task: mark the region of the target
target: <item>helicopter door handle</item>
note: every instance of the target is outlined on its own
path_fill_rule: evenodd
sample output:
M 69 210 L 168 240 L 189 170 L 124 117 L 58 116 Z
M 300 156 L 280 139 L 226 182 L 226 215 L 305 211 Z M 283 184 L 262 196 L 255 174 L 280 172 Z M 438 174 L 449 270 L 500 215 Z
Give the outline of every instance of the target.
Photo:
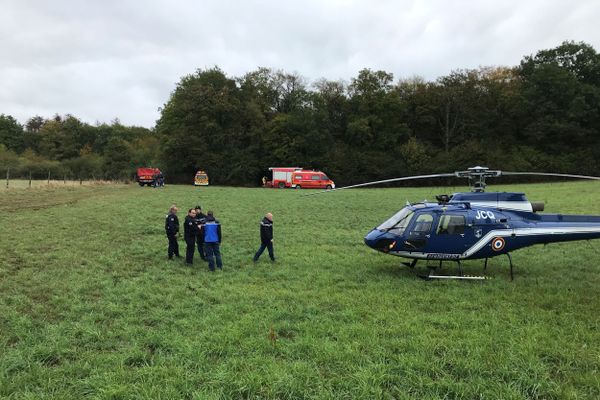
M 411 246 L 411 247 L 416 249 L 416 246 L 412 243 L 407 240 L 405 240 L 404 243 L 406 245 Z

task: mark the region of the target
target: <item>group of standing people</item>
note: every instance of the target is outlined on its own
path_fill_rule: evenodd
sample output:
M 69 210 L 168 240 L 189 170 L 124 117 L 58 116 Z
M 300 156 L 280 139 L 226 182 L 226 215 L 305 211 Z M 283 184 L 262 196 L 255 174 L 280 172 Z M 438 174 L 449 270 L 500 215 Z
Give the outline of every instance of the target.
M 222 260 L 220 250 L 220 244 L 222 239 L 220 222 L 216 220 L 212 211 L 208 211 L 206 215 L 202 212 L 201 206 L 198 205 L 194 208 L 189 209 L 184 221 L 184 239 L 186 243 L 186 264 L 193 264 L 193 260 L 196 248 L 197 248 L 202 260 L 208 262 L 209 270 L 214 272 L 215 268 L 223 269 Z M 169 243 L 168 252 L 168 258 L 180 257 L 177 239 L 179 235 L 179 221 L 177 216 L 178 208 L 174 205 L 172 205 L 166 218 L 165 227 L 166 232 Z
M 196 247 L 202 260 L 208 262 L 209 271 L 215 271 L 215 266 L 222 270 L 223 265 L 221 256 L 220 245 L 222 240 L 221 225 L 215 218 L 213 211 L 209 211 L 205 215 L 199 204 L 194 208 L 189 209 L 184 221 L 184 239 L 186 243 L 186 263 L 192 265 Z M 168 259 L 180 258 L 178 241 L 180 224 L 177 216 L 178 208 L 172 204 L 166 217 L 165 226 L 166 233 L 168 240 Z M 260 224 L 261 246 L 254 256 L 252 261 L 257 262 L 261 254 L 267 249 L 272 263 L 275 259 L 273 245 L 273 214 L 267 213 Z

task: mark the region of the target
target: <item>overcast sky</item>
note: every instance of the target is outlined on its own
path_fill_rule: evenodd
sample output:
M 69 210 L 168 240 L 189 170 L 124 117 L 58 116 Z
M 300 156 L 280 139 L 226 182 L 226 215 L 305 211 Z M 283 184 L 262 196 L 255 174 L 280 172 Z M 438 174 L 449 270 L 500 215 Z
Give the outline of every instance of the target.
M 198 69 L 218 65 L 228 74 L 238 76 L 262 66 L 300 73 L 311 81 L 321 78 L 350 80 L 362 68 L 382 69 L 393 73 L 396 79 L 417 75 L 432 79 L 458 68 L 474 68 L 484 65 L 516 65 L 523 57 L 542 49 L 555 47 L 565 40 L 585 41 L 600 50 L 600 0 L 559 1 L 551 0 L 454 1 L 446 0 L 347 1 L 337 0 L 272 1 L 128 0 L 0 0 L 0 114 L 10 114 L 22 122 L 34 115 L 48 116 L 70 113 L 90 123 L 108 122 L 118 117 L 122 123 L 152 127 L 159 115 L 158 108 L 164 104 L 179 78 Z

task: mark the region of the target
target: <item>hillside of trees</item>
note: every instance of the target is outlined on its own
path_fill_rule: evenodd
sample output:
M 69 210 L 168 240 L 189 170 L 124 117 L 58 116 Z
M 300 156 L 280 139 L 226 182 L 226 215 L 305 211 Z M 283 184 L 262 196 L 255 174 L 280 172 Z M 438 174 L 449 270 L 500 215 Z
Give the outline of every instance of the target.
M 390 72 L 364 69 L 348 82 L 322 79 L 311 83 L 298 74 L 261 68 L 239 77 L 229 76 L 217 67 L 198 71 L 181 79 L 168 99 L 154 128 L 127 127 L 119 123 L 89 125 L 70 115 L 49 118 L 33 117 L 23 126 L 10 116 L 0 114 L 0 171 L 10 167 L 15 174 L 42 174 L 51 169 L 56 174 L 87 178 L 130 179 L 138 166 L 157 166 L 163 169 L 167 181 L 190 182 L 196 169 L 205 169 L 214 184 L 257 185 L 269 166 L 305 166 L 323 170 L 340 185 L 412 174 L 453 171 L 478 164 L 509 170 L 531 170 L 600 175 L 600 55 L 587 43 L 564 42 L 559 46 L 524 58 L 517 67 L 484 67 L 473 70 L 456 70 L 431 82 L 417 77 L 396 79 Z

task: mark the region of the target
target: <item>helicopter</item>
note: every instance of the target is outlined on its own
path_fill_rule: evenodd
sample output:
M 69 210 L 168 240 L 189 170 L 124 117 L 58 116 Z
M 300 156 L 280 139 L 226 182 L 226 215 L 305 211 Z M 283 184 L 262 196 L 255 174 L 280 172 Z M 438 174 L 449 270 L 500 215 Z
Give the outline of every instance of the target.
M 514 267 L 511 252 L 537 244 L 595 239 L 600 238 L 600 216 L 549 214 L 540 214 L 544 209 L 544 202 L 530 202 L 524 193 L 514 192 L 486 192 L 486 178 L 522 175 L 553 176 L 585 179 L 600 180 L 600 177 L 553 173 L 523 172 L 507 172 L 476 166 L 464 171 L 449 173 L 403 177 L 365 183 L 332 189 L 327 192 L 401 181 L 437 178 L 468 178 L 471 191 L 437 196 L 435 202 L 408 203 L 391 217 L 370 231 L 363 239 L 367 246 L 380 252 L 413 260 L 403 264 L 413 269 L 420 260 L 427 260 L 428 275 L 418 275 L 425 279 L 450 279 L 483 280 L 487 276 L 467 276 L 463 274 L 461 260 L 485 259 L 484 272 L 490 258 L 502 255 L 508 256 L 510 268 L 510 279 L 514 279 Z M 459 274 L 452 276 L 436 274 L 445 260 L 458 263 Z

